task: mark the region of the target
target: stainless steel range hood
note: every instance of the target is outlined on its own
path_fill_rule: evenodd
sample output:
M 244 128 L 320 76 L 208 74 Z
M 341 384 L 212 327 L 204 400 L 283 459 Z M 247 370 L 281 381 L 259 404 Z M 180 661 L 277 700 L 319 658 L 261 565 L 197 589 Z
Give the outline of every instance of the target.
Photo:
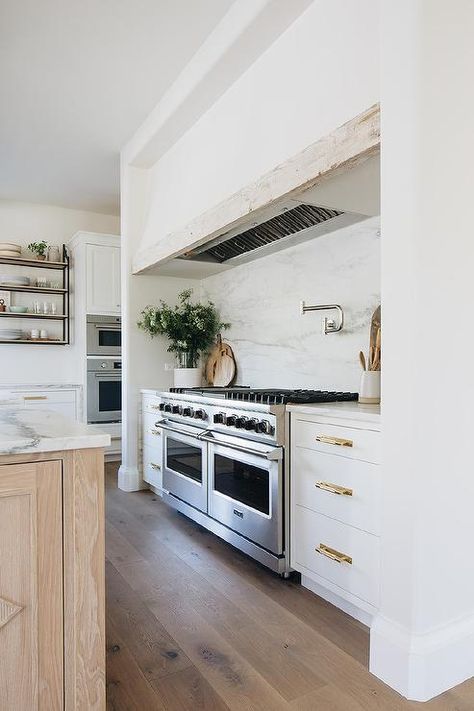
M 203 244 L 185 252 L 159 267 L 156 273 L 171 276 L 184 276 L 192 278 L 202 278 L 266 256 L 359 222 L 380 213 L 380 164 L 378 155 L 347 171 L 299 193 L 278 201 L 269 207 L 249 212 L 247 220 L 230 229 L 223 226 L 222 231 Z
M 308 204 L 302 203 L 295 206 L 287 205 L 283 206 L 279 205 L 275 215 L 260 222 L 252 221 L 246 229 L 239 228 L 222 234 L 210 242 L 181 256 L 180 259 L 209 262 L 234 266 L 286 247 L 296 243 L 295 236 L 300 241 L 308 230 L 312 230 L 311 238 L 316 236 L 314 228 L 318 226 L 320 230 L 326 232 L 340 227 L 347 223 L 347 216 L 341 211 Z

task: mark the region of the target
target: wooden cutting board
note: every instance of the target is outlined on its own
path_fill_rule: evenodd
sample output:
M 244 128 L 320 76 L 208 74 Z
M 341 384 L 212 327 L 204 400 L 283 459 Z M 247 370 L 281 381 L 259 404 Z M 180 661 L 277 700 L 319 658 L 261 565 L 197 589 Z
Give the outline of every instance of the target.
M 216 343 L 213 347 L 206 363 L 205 371 L 206 379 L 209 385 L 224 387 L 230 386 L 236 374 L 236 365 L 234 355 L 230 345 L 223 342 L 221 336 L 219 335 Z

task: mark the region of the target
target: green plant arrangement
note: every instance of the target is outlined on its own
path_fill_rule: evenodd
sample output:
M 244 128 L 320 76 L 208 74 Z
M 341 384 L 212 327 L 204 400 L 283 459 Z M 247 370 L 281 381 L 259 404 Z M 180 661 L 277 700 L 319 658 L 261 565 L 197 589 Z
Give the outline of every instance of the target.
M 137 324 L 139 328 L 147 332 L 150 336 L 163 335 L 169 339 L 170 343 L 167 351 L 177 353 L 179 367 L 196 368 L 198 363 L 200 354 L 208 350 L 215 340 L 218 333 L 225 329 L 229 328 L 230 324 L 221 321 L 219 314 L 214 304 L 210 300 L 205 303 L 191 303 L 191 297 L 193 292 L 191 288 L 181 292 L 178 296 L 178 304 L 172 308 L 161 299 L 160 306 L 147 306 L 141 313 L 142 318 Z
M 45 259 L 48 247 L 48 243 L 44 240 L 39 242 L 33 242 L 28 245 L 28 249 L 33 253 L 40 259 Z

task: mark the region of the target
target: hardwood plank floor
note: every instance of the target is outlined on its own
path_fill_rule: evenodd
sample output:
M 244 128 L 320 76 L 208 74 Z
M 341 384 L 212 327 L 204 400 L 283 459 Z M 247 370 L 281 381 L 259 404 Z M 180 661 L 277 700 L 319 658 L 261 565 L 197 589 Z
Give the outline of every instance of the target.
M 253 711 L 403 711 L 416 708 L 431 711 L 472 711 L 474 707 L 474 679 L 426 704 L 409 703 L 368 672 L 368 629 L 292 581 L 284 581 L 189 520 L 170 509 L 154 494 L 146 491 L 126 494 L 116 488 L 117 465 L 107 464 L 106 576 L 107 580 L 107 706 L 116 711 L 223 711 L 227 709 Z

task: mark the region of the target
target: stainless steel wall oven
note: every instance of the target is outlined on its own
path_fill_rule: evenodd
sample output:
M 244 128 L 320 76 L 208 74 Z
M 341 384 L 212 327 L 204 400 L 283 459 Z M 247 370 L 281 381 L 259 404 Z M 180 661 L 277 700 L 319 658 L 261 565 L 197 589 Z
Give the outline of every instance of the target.
M 87 418 L 89 423 L 101 423 L 120 422 L 122 405 L 121 388 L 122 384 L 121 367 L 121 361 L 112 359 L 88 359 L 87 366 Z
M 101 315 L 87 315 L 87 356 L 104 356 L 108 357 L 121 355 L 121 317 L 117 317 Z

